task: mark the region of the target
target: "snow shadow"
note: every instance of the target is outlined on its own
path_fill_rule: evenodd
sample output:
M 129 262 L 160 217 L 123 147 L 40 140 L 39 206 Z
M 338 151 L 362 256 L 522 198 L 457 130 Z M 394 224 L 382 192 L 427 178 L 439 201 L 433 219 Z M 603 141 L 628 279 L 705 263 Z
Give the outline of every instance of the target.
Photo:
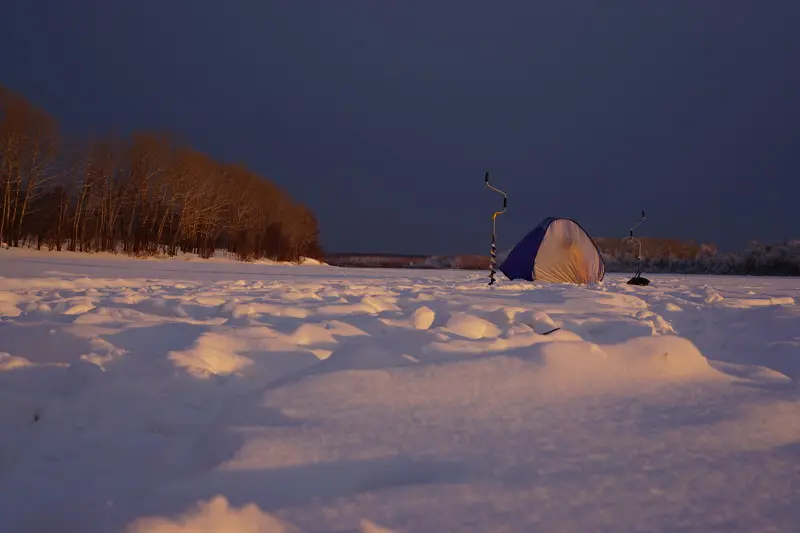
M 684 405 L 649 403 L 645 400 L 638 398 L 633 398 L 627 402 L 625 406 L 617 412 L 618 422 L 629 431 L 645 436 L 650 436 L 666 431 L 680 430 L 681 428 L 711 426 L 722 422 L 735 420 L 741 417 L 741 405 L 732 401 L 702 405 L 696 403 Z
M 568 318 L 562 318 L 564 324 L 562 329 L 574 333 L 586 341 L 604 344 L 617 344 L 639 337 L 651 336 L 653 331 L 652 323 L 644 320 L 607 318 L 599 318 L 595 315 L 588 315 L 570 314 Z
M 155 494 L 142 511 L 149 515 L 176 516 L 199 501 L 221 494 L 235 507 L 254 502 L 263 512 L 290 513 L 312 504 L 341 510 L 358 501 L 368 501 L 383 511 L 393 504 L 395 495 L 380 493 L 405 488 L 432 488 L 440 484 L 445 492 L 498 490 L 512 498 L 525 498 L 527 506 L 543 506 L 535 523 L 520 522 L 507 514 L 517 508 L 510 499 L 505 512 L 477 501 L 481 513 L 496 513 L 490 523 L 507 527 L 513 522 L 515 531 L 551 531 L 570 524 L 569 530 L 620 531 L 619 523 L 597 523 L 600 516 L 628 514 L 629 529 L 665 533 L 704 531 L 792 531 L 800 515 L 795 500 L 784 487 L 795 483 L 796 443 L 767 450 L 712 454 L 669 454 L 660 446 L 634 450 L 597 446 L 589 450 L 584 442 L 564 447 L 520 461 L 497 465 L 495 457 L 453 461 L 445 459 L 415 459 L 405 456 L 358 461 L 337 461 L 267 469 L 214 472 Z M 421 514 L 436 513 L 436 506 L 417 505 Z M 764 481 L 765 472 L 778 487 L 775 498 L 769 496 L 773 485 Z M 457 512 L 449 501 L 440 507 L 447 512 Z M 724 506 L 722 514 L 708 513 L 718 505 Z M 424 527 L 416 531 L 443 531 L 439 528 Z M 400 503 L 408 491 L 395 494 Z M 437 494 L 431 490 L 421 490 L 419 495 Z M 434 516 L 427 516 L 422 523 L 435 521 Z M 324 526 L 312 530 L 328 531 Z
M 159 492 L 144 511 L 148 514 L 176 515 L 199 500 L 206 499 L 221 493 L 234 505 L 239 506 L 249 503 L 256 503 L 263 511 L 272 511 L 313 503 L 322 504 L 366 493 L 402 487 L 437 484 L 464 483 L 471 477 L 469 466 L 464 462 L 439 459 L 425 459 L 406 456 L 394 456 L 368 460 L 344 460 L 275 468 L 248 470 L 216 470 L 184 484 Z
M 628 514 L 630 523 L 640 525 L 634 530 L 667 533 L 709 531 L 795 531 L 800 514 L 795 498 L 770 498 L 770 488 L 762 480 L 767 472 L 777 486 L 796 483 L 794 469 L 798 455 L 779 447 L 769 450 L 713 455 L 694 455 L 665 459 L 662 451 L 624 455 L 605 454 L 577 459 L 577 464 L 563 463 L 548 464 L 548 460 L 537 460 L 524 464 L 517 464 L 496 475 L 505 487 L 545 487 L 553 500 L 559 495 L 572 498 L 572 507 L 554 506 L 553 514 L 574 511 L 577 506 L 591 514 L 611 512 Z M 655 504 L 652 498 L 654 487 L 658 487 L 658 495 L 675 495 L 676 501 L 670 506 L 672 513 L 659 516 L 657 522 L 641 523 L 649 514 L 642 511 Z M 728 507 L 721 517 L 709 513 L 716 503 Z M 618 523 L 595 531 L 620 531 Z M 738 509 L 729 508 L 726 502 L 738 502 Z M 693 500 L 693 494 L 715 495 Z M 721 471 L 729 474 L 720 477 Z M 777 491 L 786 494 L 792 491 Z
M 130 327 L 119 332 L 101 337 L 117 347 L 125 350 L 129 353 L 129 357 L 151 359 L 155 357 L 164 356 L 171 351 L 183 350 L 188 348 L 204 333 L 210 330 L 212 326 L 179 322 L 172 323 L 161 323 L 148 326 L 138 326 Z
M 794 461 L 800 462 L 800 440 L 792 443 L 782 445 L 777 447 L 773 449 L 773 453 L 775 453 L 780 456 L 784 456 Z
M 70 363 L 78 359 L 81 355 L 92 351 L 92 347 L 89 341 L 78 337 L 64 331 L 61 324 L 40 324 L 20 322 L 16 322 L 0 329 L 0 352 L 5 352 L 17 357 L 23 357 L 35 364 Z
M 704 286 L 690 290 L 657 292 L 645 293 L 637 290 L 637 295 L 647 302 L 651 309 L 661 309 L 668 318 L 676 334 L 691 341 L 715 368 L 734 377 L 747 379 L 751 386 L 762 388 L 784 388 L 788 385 L 762 373 L 760 366 L 779 373 L 800 385 L 800 335 L 797 330 L 797 321 L 800 316 L 800 309 L 795 305 L 778 304 L 745 306 L 726 306 L 726 299 L 715 299 L 720 295 L 713 287 Z
M 471 299 L 479 296 L 482 301 L 498 301 L 498 304 L 504 304 L 510 301 L 516 306 L 528 304 L 533 304 L 559 306 L 564 304 L 568 301 L 563 292 L 563 289 L 575 288 L 573 286 L 559 287 L 551 287 L 539 287 L 522 292 L 509 294 L 502 291 L 495 292 L 490 290 L 481 292 L 471 291 L 463 294 Z
M 180 297 L 185 296 L 185 291 L 176 291 L 179 298 L 164 298 L 159 296 L 147 298 L 136 304 L 119 307 L 135 310 L 145 314 L 168 318 L 189 318 L 195 320 L 206 320 L 212 318 L 216 315 L 217 310 L 215 306 L 205 306 L 187 301 Z
M 393 329 L 376 336 L 363 336 L 345 337 L 329 357 L 311 366 L 286 375 L 274 381 L 261 390 L 265 391 L 285 386 L 309 377 L 341 371 L 370 370 L 385 369 L 430 363 L 431 361 L 424 359 L 423 348 L 435 339 L 435 333 L 428 330 L 410 330 L 398 331 Z
M 735 386 L 745 387 L 765 391 L 776 393 L 785 393 L 790 395 L 798 390 L 800 383 L 798 380 L 793 380 L 787 375 L 769 367 L 752 364 L 738 364 L 715 360 L 709 360 L 709 365 L 713 368 L 738 380 L 734 382 Z
M 712 317 L 699 317 L 693 314 L 677 323 L 677 333 L 691 340 L 709 360 L 722 363 L 719 367 L 722 372 L 737 374 L 735 368 L 725 363 L 755 367 L 765 367 L 779 373 L 800 384 L 800 333 L 796 330 L 797 321 L 790 311 L 779 306 L 770 307 L 716 310 Z M 738 327 L 724 328 L 715 327 L 719 324 L 734 324 Z
M 281 411 L 252 403 L 241 411 L 223 411 L 227 400 L 241 392 L 241 381 L 220 376 L 200 380 L 159 363 L 167 351 L 189 345 L 203 328 L 183 323 L 131 329 L 109 336 L 116 346 L 130 351 L 103 368 L 78 359 L 69 366 L 28 366 L 0 371 L 0 486 L 5 496 L 0 503 L 0 531 L 81 531 L 85 533 L 121 531 L 124 525 L 142 514 L 141 506 L 157 487 L 165 486 L 177 479 L 194 479 L 233 458 L 244 444 L 244 437 L 233 429 L 238 426 L 293 427 L 307 423 Z M 257 490 L 257 475 L 242 484 Z M 130 359 L 149 359 L 142 369 Z M 283 483 L 286 475 L 278 475 L 275 487 Z M 168 510 L 174 514 L 185 510 L 176 506 Z

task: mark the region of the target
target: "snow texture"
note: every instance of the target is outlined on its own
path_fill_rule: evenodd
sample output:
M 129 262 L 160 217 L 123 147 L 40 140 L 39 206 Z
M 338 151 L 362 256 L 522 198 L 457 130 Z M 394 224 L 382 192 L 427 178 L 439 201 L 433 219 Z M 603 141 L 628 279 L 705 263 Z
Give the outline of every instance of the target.
M 0 259 L 0 532 L 163 533 L 398 532 L 796 532 L 800 512 L 800 279 L 651 275 L 651 287 L 628 287 L 625 276 L 610 275 L 597 287 L 503 281 L 489 289 L 485 272 L 344 269 L 312 264 L 297 266 L 173 260 L 145 261 L 118 257 L 8 250 Z

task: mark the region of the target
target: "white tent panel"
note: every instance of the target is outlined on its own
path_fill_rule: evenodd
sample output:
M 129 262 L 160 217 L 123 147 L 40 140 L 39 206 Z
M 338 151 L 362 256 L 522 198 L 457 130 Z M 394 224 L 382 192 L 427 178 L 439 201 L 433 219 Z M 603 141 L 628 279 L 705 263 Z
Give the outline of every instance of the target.
M 535 258 L 533 275 L 534 279 L 553 282 L 593 284 L 601 279 L 604 271 L 601 258 L 591 238 L 573 221 L 565 219 L 559 219 L 554 221 L 549 225 Z

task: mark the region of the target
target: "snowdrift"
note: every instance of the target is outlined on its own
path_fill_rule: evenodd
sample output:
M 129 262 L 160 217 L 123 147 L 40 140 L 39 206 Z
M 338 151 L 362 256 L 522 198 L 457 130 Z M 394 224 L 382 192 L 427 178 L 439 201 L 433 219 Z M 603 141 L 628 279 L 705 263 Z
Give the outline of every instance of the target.
M 160 533 L 214 531 L 527 531 L 789 531 L 797 522 L 796 464 L 800 457 L 800 313 L 795 280 L 663 277 L 652 287 L 634 289 L 612 275 L 596 288 L 507 282 L 487 289 L 482 275 L 451 271 L 349 271 L 330 267 L 186 263 L 179 270 L 134 260 L 43 260 L 17 256 L 0 262 L 0 530 Z

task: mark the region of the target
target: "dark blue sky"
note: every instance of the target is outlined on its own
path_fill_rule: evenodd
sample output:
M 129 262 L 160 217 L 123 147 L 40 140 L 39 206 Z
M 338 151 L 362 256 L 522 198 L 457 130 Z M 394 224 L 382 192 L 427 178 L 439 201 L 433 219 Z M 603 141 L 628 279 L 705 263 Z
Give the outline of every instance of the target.
M 800 3 L 796 0 L 545 1 L 225 0 L 29 0 L 4 3 L 0 11 L 0 81 L 56 115 L 66 130 L 79 135 L 144 128 L 168 129 L 218 159 L 240 161 L 281 184 L 319 216 L 324 246 L 331 251 L 379 251 L 431 253 L 488 252 L 491 213 L 500 200 L 483 187 L 483 172 L 490 169 L 497 185 L 509 192 L 509 212 L 498 220 L 499 248 L 509 247 L 544 216 L 575 217 L 593 236 L 624 236 L 642 207 L 649 212 L 642 234 L 713 241 L 726 248 L 743 246 L 751 237 L 773 242 L 800 235 Z

